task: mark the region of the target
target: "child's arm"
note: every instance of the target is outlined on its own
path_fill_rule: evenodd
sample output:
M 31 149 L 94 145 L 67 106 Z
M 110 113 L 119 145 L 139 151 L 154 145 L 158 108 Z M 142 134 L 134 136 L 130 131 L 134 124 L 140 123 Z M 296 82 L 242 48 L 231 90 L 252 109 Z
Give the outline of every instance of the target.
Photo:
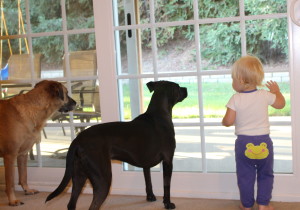
M 232 126 L 234 124 L 236 116 L 236 112 L 233 110 L 229 108 L 228 107 L 225 115 L 222 121 L 222 125 L 223 125 L 227 127 Z
M 285 99 L 281 92 L 280 91 L 279 87 L 277 83 L 271 80 L 267 82 L 266 86 L 270 91 L 272 93 L 276 95 L 276 97 L 275 101 L 271 106 L 277 109 L 281 109 L 285 107 Z

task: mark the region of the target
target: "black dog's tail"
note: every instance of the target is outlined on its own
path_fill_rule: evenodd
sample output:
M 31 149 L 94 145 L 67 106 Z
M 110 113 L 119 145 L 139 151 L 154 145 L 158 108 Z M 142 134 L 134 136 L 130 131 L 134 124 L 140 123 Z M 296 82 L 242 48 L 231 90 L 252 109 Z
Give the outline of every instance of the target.
M 57 188 L 50 194 L 48 196 L 46 199 L 45 203 L 50 200 L 62 193 L 68 184 L 71 179 L 73 171 L 73 164 L 75 156 L 75 154 L 77 150 L 77 144 L 73 141 L 74 142 L 70 145 L 67 155 L 66 160 L 66 167 L 64 176 L 61 182 Z

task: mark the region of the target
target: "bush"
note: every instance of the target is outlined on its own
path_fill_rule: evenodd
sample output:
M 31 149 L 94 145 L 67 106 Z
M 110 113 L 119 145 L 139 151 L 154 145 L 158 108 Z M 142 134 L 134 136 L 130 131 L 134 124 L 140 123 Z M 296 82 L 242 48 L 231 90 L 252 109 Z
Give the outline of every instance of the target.
M 265 63 L 286 62 L 288 57 L 287 32 L 287 21 L 285 17 L 276 19 L 256 20 L 246 21 L 247 53 L 256 55 Z M 211 66 L 230 65 L 234 61 L 241 56 L 241 47 L 240 24 L 236 22 L 228 22 L 226 23 L 208 24 L 200 25 L 200 40 L 202 57 L 209 62 Z M 176 21 L 193 19 L 193 0 L 156 0 L 155 21 L 157 22 Z M 239 16 L 239 0 L 201 0 L 199 3 L 199 16 L 201 19 L 208 18 L 217 18 Z M 247 0 L 245 3 L 245 15 L 254 15 L 278 13 L 282 13 L 286 12 L 286 0 Z M 191 30 L 191 26 L 180 26 L 178 27 L 157 28 L 157 35 L 158 38 L 157 43 L 160 47 L 166 45 L 172 40 L 185 39 L 193 39 L 195 30 Z M 151 33 L 143 33 L 142 39 L 142 46 L 147 47 L 151 46 Z M 146 20 L 149 12 L 146 5 L 147 1 L 140 4 L 141 18 Z

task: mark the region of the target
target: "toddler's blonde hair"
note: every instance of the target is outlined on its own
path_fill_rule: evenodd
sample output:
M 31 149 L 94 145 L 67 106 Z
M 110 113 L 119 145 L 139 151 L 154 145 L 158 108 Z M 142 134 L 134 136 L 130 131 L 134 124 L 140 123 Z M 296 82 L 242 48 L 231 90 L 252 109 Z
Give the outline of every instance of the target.
M 245 84 L 245 85 L 249 84 L 250 85 L 262 86 L 262 82 L 264 78 L 264 73 L 263 66 L 261 62 L 257 57 L 248 55 L 242 57 L 236 61 L 233 65 L 232 70 L 232 78 L 235 79 L 239 80 Z

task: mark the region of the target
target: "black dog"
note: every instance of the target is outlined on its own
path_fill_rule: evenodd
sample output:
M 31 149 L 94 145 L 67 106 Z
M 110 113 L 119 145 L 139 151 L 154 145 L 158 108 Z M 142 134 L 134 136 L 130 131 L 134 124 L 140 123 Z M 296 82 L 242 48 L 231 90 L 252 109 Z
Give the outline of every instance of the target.
M 172 121 L 172 109 L 175 104 L 184 100 L 187 96 L 187 89 L 175 83 L 167 81 L 159 81 L 146 83 L 150 92 L 154 91 L 149 105 L 147 111 L 130 122 L 114 122 L 95 125 L 81 132 L 71 144 L 67 155 L 66 164 L 66 170 L 63 178 L 58 188 L 47 197 L 46 202 L 52 199 L 61 193 L 67 186 L 71 178 L 73 185 L 71 197 L 68 205 L 68 209 L 75 209 L 77 200 L 88 177 L 93 187 L 93 199 L 89 209 L 94 210 L 99 209 L 109 193 L 112 179 L 111 164 L 111 159 L 123 161 L 138 167 L 143 168 L 145 178 L 147 198 L 148 201 L 155 201 L 157 197 L 153 194 L 150 173 L 150 168 L 163 161 L 163 167 L 164 196 L 163 201 L 166 209 L 174 209 L 176 205 L 170 202 L 170 186 L 173 166 L 172 161 L 176 145 L 174 127 Z

